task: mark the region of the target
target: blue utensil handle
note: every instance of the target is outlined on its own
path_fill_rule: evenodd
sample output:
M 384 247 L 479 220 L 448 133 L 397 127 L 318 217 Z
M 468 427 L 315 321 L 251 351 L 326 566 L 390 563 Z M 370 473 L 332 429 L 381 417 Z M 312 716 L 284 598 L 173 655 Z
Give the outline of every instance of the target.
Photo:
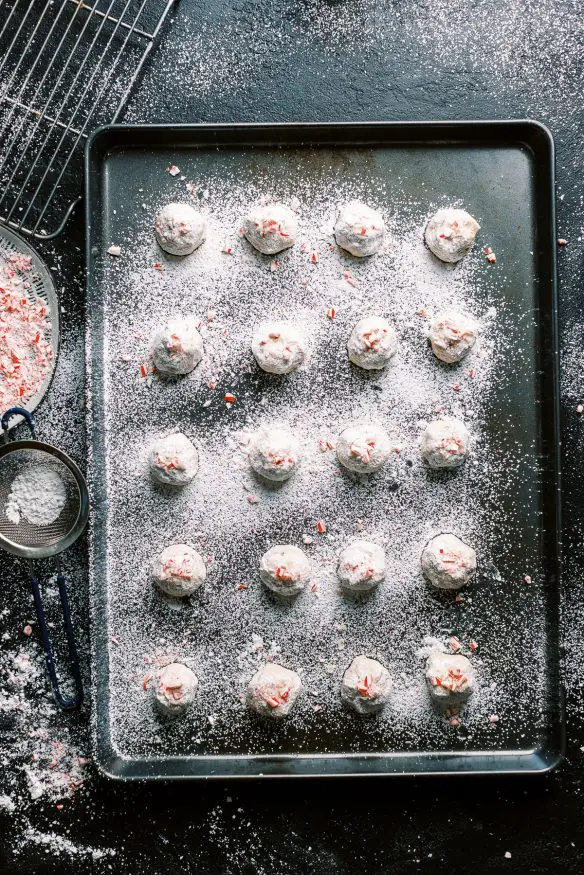
M 2 432 L 7 431 L 8 429 L 8 424 L 11 418 L 16 415 L 21 415 L 27 423 L 31 432 L 33 439 L 36 439 L 33 417 L 29 411 L 21 407 L 15 406 L 6 411 L 3 415 L 0 421 L 0 425 Z
M 43 606 L 39 583 L 35 577 L 31 577 L 31 585 L 45 656 L 45 660 L 54 696 L 58 704 L 64 709 L 69 710 L 80 706 L 83 700 L 83 688 L 69 605 L 66 589 L 65 579 L 62 574 L 58 574 L 57 581 L 62 607 L 72 673 L 74 679 L 77 692 L 72 698 L 66 699 L 61 694 L 57 677 L 54 658 Z

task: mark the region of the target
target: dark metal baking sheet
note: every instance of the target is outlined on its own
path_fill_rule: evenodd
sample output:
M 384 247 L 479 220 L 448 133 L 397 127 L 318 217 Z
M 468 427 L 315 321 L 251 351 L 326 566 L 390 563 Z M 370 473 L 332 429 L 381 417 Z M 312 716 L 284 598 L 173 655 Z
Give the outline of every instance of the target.
M 560 559 L 560 507 L 557 304 L 555 271 L 554 153 L 552 137 L 542 125 L 531 121 L 471 122 L 152 126 L 114 126 L 96 131 L 87 146 L 86 163 L 88 290 L 88 357 L 91 410 L 90 421 L 92 509 L 91 554 L 94 702 L 97 759 L 104 772 L 118 778 L 148 778 L 422 774 L 512 772 L 542 772 L 557 765 L 563 750 L 562 697 L 559 672 L 558 607 Z M 538 560 L 545 582 L 543 590 L 545 669 L 542 722 L 536 733 L 498 750 L 416 750 L 367 753 L 282 753 L 205 755 L 146 758 L 128 756 L 113 744 L 110 725 L 107 611 L 108 497 L 104 474 L 107 444 L 101 424 L 104 420 L 104 321 L 101 268 L 117 201 L 123 198 L 125 183 L 137 187 L 147 165 L 173 154 L 196 156 L 207 162 L 222 150 L 270 153 L 275 160 L 289 150 L 312 150 L 312 161 L 331 150 L 342 150 L 346 161 L 375 162 L 382 154 L 385 167 L 411 167 L 412 185 L 435 185 L 448 151 L 450 182 L 454 177 L 470 203 L 487 196 L 492 207 L 499 205 L 502 218 L 513 223 L 514 197 L 528 198 L 530 222 L 520 229 L 531 250 L 530 282 L 514 289 L 524 305 L 534 311 L 536 324 L 529 361 L 533 379 L 531 397 L 516 397 L 513 413 L 521 427 L 534 431 L 539 477 L 532 487 L 540 512 L 536 537 Z M 524 159 L 516 165 L 516 194 L 505 178 L 506 163 L 519 151 Z M 502 173 L 485 179 L 481 172 L 481 158 L 488 153 Z

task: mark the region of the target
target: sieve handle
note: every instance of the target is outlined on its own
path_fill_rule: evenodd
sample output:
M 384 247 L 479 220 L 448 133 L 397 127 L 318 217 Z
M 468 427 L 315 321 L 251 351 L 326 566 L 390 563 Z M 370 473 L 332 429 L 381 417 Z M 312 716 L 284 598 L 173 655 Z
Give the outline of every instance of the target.
M 72 698 L 68 699 L 63 698 L 59 686 L 49 632 L 46 621 L 38 579 L 34 575 L 31 579 L 31 585 L 45 656 L 45 660 L 54 696 L 58 704 L 64 709 L 72 709 L 80 706 L 83 700 L 83 689 L 78 656 L 76 648 L 69 604 L 64 577 L 60 572 L 57 577 L 57 581 L 62 607 L 72 673 L 74 679 L 77 692 Z
M 15 415 L 19 415 L 23 417 L 27 423 L 31 432 L 33 439 L 36 438 L 33 418 L 30 412 L 24 408 L 16 406 L 6 411 L 3 415 L 0 421 L 0 425 L 2 432 L 6 432 L 5 438 L 7 439 L 8 435 L 9 420 Z

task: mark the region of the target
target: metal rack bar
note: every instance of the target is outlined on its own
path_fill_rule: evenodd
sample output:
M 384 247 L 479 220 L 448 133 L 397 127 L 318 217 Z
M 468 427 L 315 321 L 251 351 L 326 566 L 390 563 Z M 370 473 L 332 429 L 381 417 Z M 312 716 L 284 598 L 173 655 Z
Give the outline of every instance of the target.
M 93 104 L 89 112 L 87 120 L 81 129 L 81 133 L 76 139 L 66 159 L 65 165 L 62 169 L 53 187 L 50 198 L 56 191 L 65 172 L 66 167 L 81 138 L 82 134 L 87 126 L 100 99 L 117 67 L 119 61 L 133 32 L 131 28 L 127 34 L 114 62 L 100 88 Z M 35 192 L 31 205 L 37 195 L 49 172 L 49 164 Z M 37 232 L 40 223 L 46 211 L 46 204 L 42 210 L 33 228 L 33 232 Z M 148 0 L 142 0 L 139 10 L 133 22 L 137 23 Z M 22 218 L 22 222 L 25 222 L 31 207 L 30 204 Z M 58 149 L 63 142 L 68 131 L 64 131 L 59 142 Z M 93 80 L 100 66 L 98 66 L 86 89 L 89 90 Z M 76 117 L 77 109 L 71 118 L 71 122 Z
M 3 99 L 4 101 L 15 105 L 24 112 L 33 115 L 38 118 L 41 114 L 39 110 L 35 110 L 23 103 L 13 98 L 5 96 Z M 46 114 L 42 117 L 53 125 L 63 128 L 67 128 L 66 124 L 57 120 Z M 77 134 L 79 131 L 75 128 L 70 128 L 70 132 Z
M 39 192 L 52 167 L 52 161 L 57 154 L 69 130 L 70 124 L 76 116 L 83 99 L 90 90 L 97 75 L 100 70 L 101 63 L 119 28 L 119 23 L 114 28 L 107 43 L 101 59 L 96 66 L 91 77 L 86 85 L 78 102 L 77 107 L 70 118 L 69 124 L 63 133 L 51 157 L 46 165 L 46 168 L 40 181 L 21 221 L 25 222 Z M 60 115 L 78 79 L 80 68 L 77 73 L 60 107 L 57 117 Z M 39 152 L 31 166 L 23 184 L 23 189 L 25 189 L 35 168 L 36 168 L 41 153 Z M 99 98 L 103 94 L 103 85 L 98 94 L 98 96 L 87 117 L 90 118 Z M 77 144 L 77 140 L 66 161 L 59 177 L 59 182 L 62 177 L 65 168 L 72 153 Z M 116 63 L 126 45 L 130 35 L 128 34 L 116 59 Z M 125 14 L 132 0 L 127 0 L 122 14 Z M 8 214 L 7 218 L 11 220 L 14 207 Z M 147 0 L 142 0 L 141 12 Z M 98 32 L 99 33 L 105 23 L 105 17 Z M 39 222 L 33 227 L 33 232 L 37 230 Z M 110 4 L 110 9 L 113 4 L 114 0 Z M 56 184 L 53 190 L 53 194 L 56 189 Z M 109 81 L 109 75 L 105 82 Z M 86 57 L 90 56 L 88 51 Z M 42 212 L 43 216 L 46 208 Z
M 24 93 L 40 62 L 44 51 L 51 38 L 65 7 L 63 6 L 56 15 L 41 47 L 38 51 L 34 62 L 30 67 L 17 95 L 16 100 L 20 99 Z M 13 82 L 20 67 L 25 62 L 28 50 L 32 45 L 36 34 L 42 22 L 45 13 L 49 6 L 47 5 L 38 20 L 37 24 L 24 48 L 21 52 L 20 61 L 14 68 L 11 78 L 8 83 L 6 89 L 7 90 Z M 54 64 L 63 43 L 67 36 L 76 16 L 77 10 L 69 22 L 50 63 L 48 65 L 37 88 L 37 93 L 39 93 Z M 16 107 L 13 105 L 12 111 L 8 115 L 0 129 L 0 136 L 7 129 Z M 0 162 L 0 173 L 7 158 L 5 154 L 3 162 Z
M 130 28 L 130 25 L 104 12 L 94 9 L 95 15 L 99 17 L 104 17 L 111 22 L 118 24 L 125 29 Z M 155 39 L 154 34 L 149 33 L 139 28 L 135 28 L 133 32 L 136 34 L 149 40 Z M 79 0 L 69 0 L 67 1 L 78 6 L 83 6 L 84 8 L 88 5 Z
M 21 33 L 26 23 L 28 16 L 32 10 L 33 7 L 32 2 L 25 12 L 18 28 L 15 30 L 12 41 L 7 49 L 4 57 L 0 63 L 0 73 L 2 72 Z M 4 32 L 8 25 L 13 14 L 17 8 L 19 0 L 17 0 L 6 22 L 4 27 L 0 33 L 0 37 Z M 45 7 L 45 12 L 48 8 L 48 3 Z
M 29 235 L 50 238 L 60 233 L 79 199 L 60 207 L 62 218 L 54 231 L 39 231 L 52 205 L 62 204 L 61 184 L 74 159 L 80 163 L 83 142 L 94 125 L 117 120 L 171 10 L 180 0 L 110 0 L 108 8 L 97 9 L 99 0 L 55 0 L 51 3 L 33 0 L 0 0 L 0 40 L 11 41 L 0 62 L 0 70 L 8 68 L 0 87 L 0 101 L 9 107 L 0 122 L 0 221 Z M 99 112 L 101 106 L 107 106 L 106 91 L 116 73 L 124 89 L 113 110 Z M 142 17 L 150 16 L 148 26 L 144 27 Z M 114 46 L 115 40 L 122 40 L 119 49 Z
M 38 119 L 35 125 L 29 132 L 24 147 L 20 153 L 20 157 L 14 166 L 6 187 L 4 193 L 0 194 L 0 203 L 1 205 L 24 160 L 28 149 L 34 138 L 49 106 L 62 80 L 72 63 L 78 45 L 91 19 L 91 13 L 87 19 L 81 32 L 47 99 Z M 67 92 L 61 102 L 55 117 L 58 120 L 87 62 L 105 24 L 105 19 L 98 29 L 80 64 Z M 20 189 L 24 192 L 32 174 L 44 150 L 44 144 L 38 152 Z M 52 63 L 44 74 L 36 93 L 39 94 Z M 10 153 L 9 151 L 0 162 L 0 173 L 1 173 Z M 7 220 L 10 221 L 15 208 L 15 203 L 7 215 Z M 130 6 L 131 0 L 126 0 L 124 11 Z M 117 0 L 110 0 L 111 9 Z M 47 167 L 51 167 L 51 161 L 49 161 Z M 29 205 L 28 212 L 34 200 Z M 57 156 L 55 151 L 53 158 Z

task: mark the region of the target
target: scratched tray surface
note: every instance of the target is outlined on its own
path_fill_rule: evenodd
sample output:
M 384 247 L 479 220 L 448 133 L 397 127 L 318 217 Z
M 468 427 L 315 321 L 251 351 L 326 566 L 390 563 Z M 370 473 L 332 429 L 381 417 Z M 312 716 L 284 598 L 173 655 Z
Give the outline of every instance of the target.
M 441 128 L 249 129 L 109 129 L 95 137 L 88 160 L 89 312 L 93 513 L 91 567 L 93 592 L 97 753 L 104 770 L 118 776 L 382 773 L 545 769 L 559 756 L 560 717 L 557 664 L 557 544 L 554 367 L 553 210 L 549 198 L 552 172 L 549 141 L 538 127 L 450 125 Z M 419 650 L 426 636 L 450 639 L 479 643 L 473 655 L 480 687 L 454 728 L 429 704 Z M 245 462 L 245 435 L 267 421 L 285 421 L 299 434 L 305 457 L 299 475 L 279 490 L 265 490 L 250 475 Z M 207 357 L 191 376 L 165 383 L 149 374 L 148 341 L 159 323 L 173 313 L 195 313 L 201 322 Z M 338 471 L 333 452 L 320 449 L 358 415 L 379 420 L 396 444 L 394 458 L 381 475 L 359 485 Z M 420 574 L 419 555 L 430 536 L 452 530 L 478 549 L 479 575 L 460 603 L 431 591 Z M 305 693 L 287 722 L 266 726 L 247 713 L 241 699 L 246 681 L 267 657 L 300 671 Z M 269 317 L 292 319 L 305 331 L 311 348 L 307 366 L 286 380 L 266 375 L 254 365 L 248 343 L 255 323 Z M 267 194 L 297 207 L 301 228 L 299 244 L 276 260 L 258 255 L 237 233 L 245 208 Z M 387 220 L 390 242 L 378 258 L 358 262 L 331 246 L 336 205 L 353 195 L 379 206 Z M 205 589 L 180 605 L 159 597 L 148 580 L 151 555 L 171 542 L 192 542 L 209 563 Z M 422 229 L 433 209 L 462 203 L 481 221 L 480 246 L 455 270 L 440 265 L 423 246 Z M 455 370 L 440 366 L 427 348 L 425 315 L 452 303 L 470 310 L 481 320 L 482 339 L 476 354 Z M 437 411 L 463 416 L 473 435 L 472 458 L 455 476 L 431 475 L 420 462 L 416 437 Z M 394 678 L 392 701 L 380 716 L 364 721 L 344 711 L 337 693 L 342 672 L 359 652 L 385 662 Z M 199 447 L 201 462 L 197 479 L 177 496 L 154 490 L 146 473 L 146 450 L 152 439 L 175 429 L 183 430 Z M 314 587 L 288 606 L 278 604 L 262 589 L 255 570 L 267 546 L 286 542 L 301 545 L 314 562 Z M 353 323 L 366 312 L 381 312 L 394 321 L 401 340 L 397 363 L 383 374 L 365 374 L 347 364 L 345 344 Z M 334 571 L 339 550 L 357 535 L 383 543 L 388 557 L 387 580 L 371 598 L 354 601 L 340 595 Z M 171 199 L 198 203 L 209 221 L 207 241 L 185 261 L 164 256 L 151 240 L 155 212 Z M 183 719 L 166 724 L 152 709 L 150 674 L 171 658 L 191 664 L 200 681 L 194 706 Z M 497 252 L 496 266 L 486 263 L 484 245 Z M 122 247 L 119 259 L 105 254 L 111 243 Z M 223 399 L 227 390 L 238 398 L 231 407 Z M 315 528 L 321 518 L 329 528 L 322 536 Z

